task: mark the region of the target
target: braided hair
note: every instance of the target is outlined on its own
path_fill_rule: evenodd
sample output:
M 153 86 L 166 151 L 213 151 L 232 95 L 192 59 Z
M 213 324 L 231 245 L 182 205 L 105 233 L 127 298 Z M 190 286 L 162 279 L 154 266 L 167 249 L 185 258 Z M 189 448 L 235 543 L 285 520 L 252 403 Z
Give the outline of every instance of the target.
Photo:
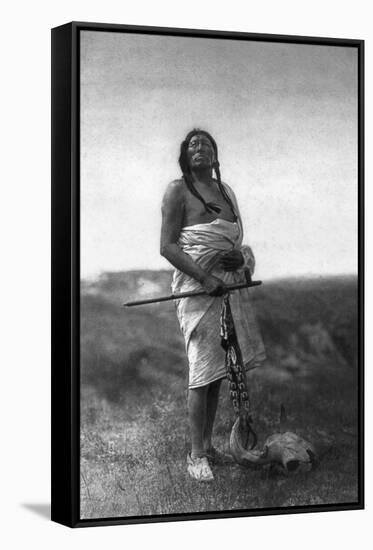
M 219 213 L 221 212 L 221 208 L 212 202 L 206 202 L 194 185 L 193 176 L 191 171 L 187 154 L 189 143 L 192 137 L 198 134 L 207 137 L 211 143 L 213 147 L 216 159 L 213 165 L 215 171 L 218 187 L 223 197 L 230 207 L 230 208 L 236 221 L 237 217 L 232 201 L 223 185 L 221 181 L 220 166 L 218 159 L 218 151 L 216 142 L 208 132 L 196 128 L 189 132 L 181 144 L 180 149 L 179 163 L 183 176 L 184 181 L 190 191 L 196 198 L 202 202 L 206 211 L 210 213 L 212 212 Z

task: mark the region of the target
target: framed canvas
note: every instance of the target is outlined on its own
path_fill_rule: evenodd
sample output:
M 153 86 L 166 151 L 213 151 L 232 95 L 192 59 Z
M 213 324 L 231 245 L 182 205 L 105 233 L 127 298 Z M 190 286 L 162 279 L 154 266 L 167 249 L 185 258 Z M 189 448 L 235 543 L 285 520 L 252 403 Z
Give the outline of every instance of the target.
M 364 507 L 363 420 L 363 189 L 364 43 L 360 40 L 223 32 L 74 22 L 52 29 L 52 519 L 69 527 L 355 509 Z

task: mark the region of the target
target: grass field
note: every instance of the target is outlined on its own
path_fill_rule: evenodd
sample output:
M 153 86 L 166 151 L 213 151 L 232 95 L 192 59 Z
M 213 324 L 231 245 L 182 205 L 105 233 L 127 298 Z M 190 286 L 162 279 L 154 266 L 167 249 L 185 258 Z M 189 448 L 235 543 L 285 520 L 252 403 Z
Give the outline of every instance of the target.
M 316 447 L 319 457 L 319 466 L 310 473 L 289 477 L 274 475 L 264 469 L 246 469 L 234 464 L 214 468 L 215 481 L 210 484 L 199 484 L 188 477 L 185 460 L 189 447 L 186 404 L 187 364 L 173 305 L 168 303 L 131 309 L 120 309 L 120 304 L 127 299 L 169 292 L 170 272 L 128 272 L 103 276 L 99 281 L 82 283 L 81 370 L 81 518 L 96 518 L 283 507 L 313 504 L 349 503 L 357 502 L 357 329 L 356 280 L 352 278 L 337 278 L 270 282 L 252 292 L 268 355 L 267 365 L 249 374 L 250 393 L 260 448 L 267 436 L 278 430 L 280 405 L 284 403 L 288 418 L 288 428 L 310 440 Z M 216 421 L 215 446 L 227 449 L 229 436 L 234 417 L 225 381 Z

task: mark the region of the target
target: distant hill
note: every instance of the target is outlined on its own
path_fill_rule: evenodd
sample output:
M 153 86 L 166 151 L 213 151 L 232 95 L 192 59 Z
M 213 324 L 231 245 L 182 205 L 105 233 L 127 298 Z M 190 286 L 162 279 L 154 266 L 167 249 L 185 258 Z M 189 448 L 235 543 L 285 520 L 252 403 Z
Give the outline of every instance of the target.
M 358 311 L 357 278 L 352 276 L 336 276 L 332 277 L 305 278 L 271 281 L 258 288 L 253 296 L 253 300 L 263 332 L 270 343 L 283 345 L 286 341 L 286 347 L 302 349 L 317 356 L 333 349 L 352 366 L 356 365 L 358 337 L 357 333 Z
M 162 384 L 162 374 L 168 373 L 167 378 L 185 376 L 187 371 L 184 344 L 177 321 L 174 302 L 169 302 L 123 309 L 122 304 L 127 301 L 170 294 L 172 271 L 141 270 L 124 272 L 106 273 L 93 281 L 81 281 L 81 364 L 82 382 L 99 386 L 111 395 L 121 389 L 152 380 L 154 384 Z M 270 362 L 276 365 L 276 372 L 296 373 L 317 363 L 328 362 L 355 368 L 357 363 L 358 334 L 357 281 L 355 277 L 321 277 L 276 280 L 265 282 L 251 291 L 252 299 Z
M 83 280 L 81 284 L 81 291 L 82 295 L 100 295 L 109 301 L 123 303 L 127 301 L 169 294 L 172 277 L 172 271 L 168 270 L 133 270 L 122 272 L 106 272 L 102 274 L 96 279 L 87 281 Z

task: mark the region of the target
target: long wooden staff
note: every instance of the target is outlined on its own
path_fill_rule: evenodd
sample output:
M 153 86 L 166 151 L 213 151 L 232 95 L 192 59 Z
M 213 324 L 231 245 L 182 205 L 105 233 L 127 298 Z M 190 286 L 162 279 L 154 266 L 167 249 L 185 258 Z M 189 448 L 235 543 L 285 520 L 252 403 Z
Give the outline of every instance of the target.
M 122 305 L 125 307 L 129 307 L 149 304 L 174 300 L 182 298 L 199 296 L 208 294 L 204 291 L 191 291 L 178 294 L 171 294 L 167 296 L 160 297 L 137 301 L 133 301 L 127 302 Z M 247 272 L 245 272 L 246 279 L 246 283 L 242 283 L 234 285 L 227 286 L 227 291 L 231 291 L 246 288 L 262 285 L 262 281 L 252 281 Z

